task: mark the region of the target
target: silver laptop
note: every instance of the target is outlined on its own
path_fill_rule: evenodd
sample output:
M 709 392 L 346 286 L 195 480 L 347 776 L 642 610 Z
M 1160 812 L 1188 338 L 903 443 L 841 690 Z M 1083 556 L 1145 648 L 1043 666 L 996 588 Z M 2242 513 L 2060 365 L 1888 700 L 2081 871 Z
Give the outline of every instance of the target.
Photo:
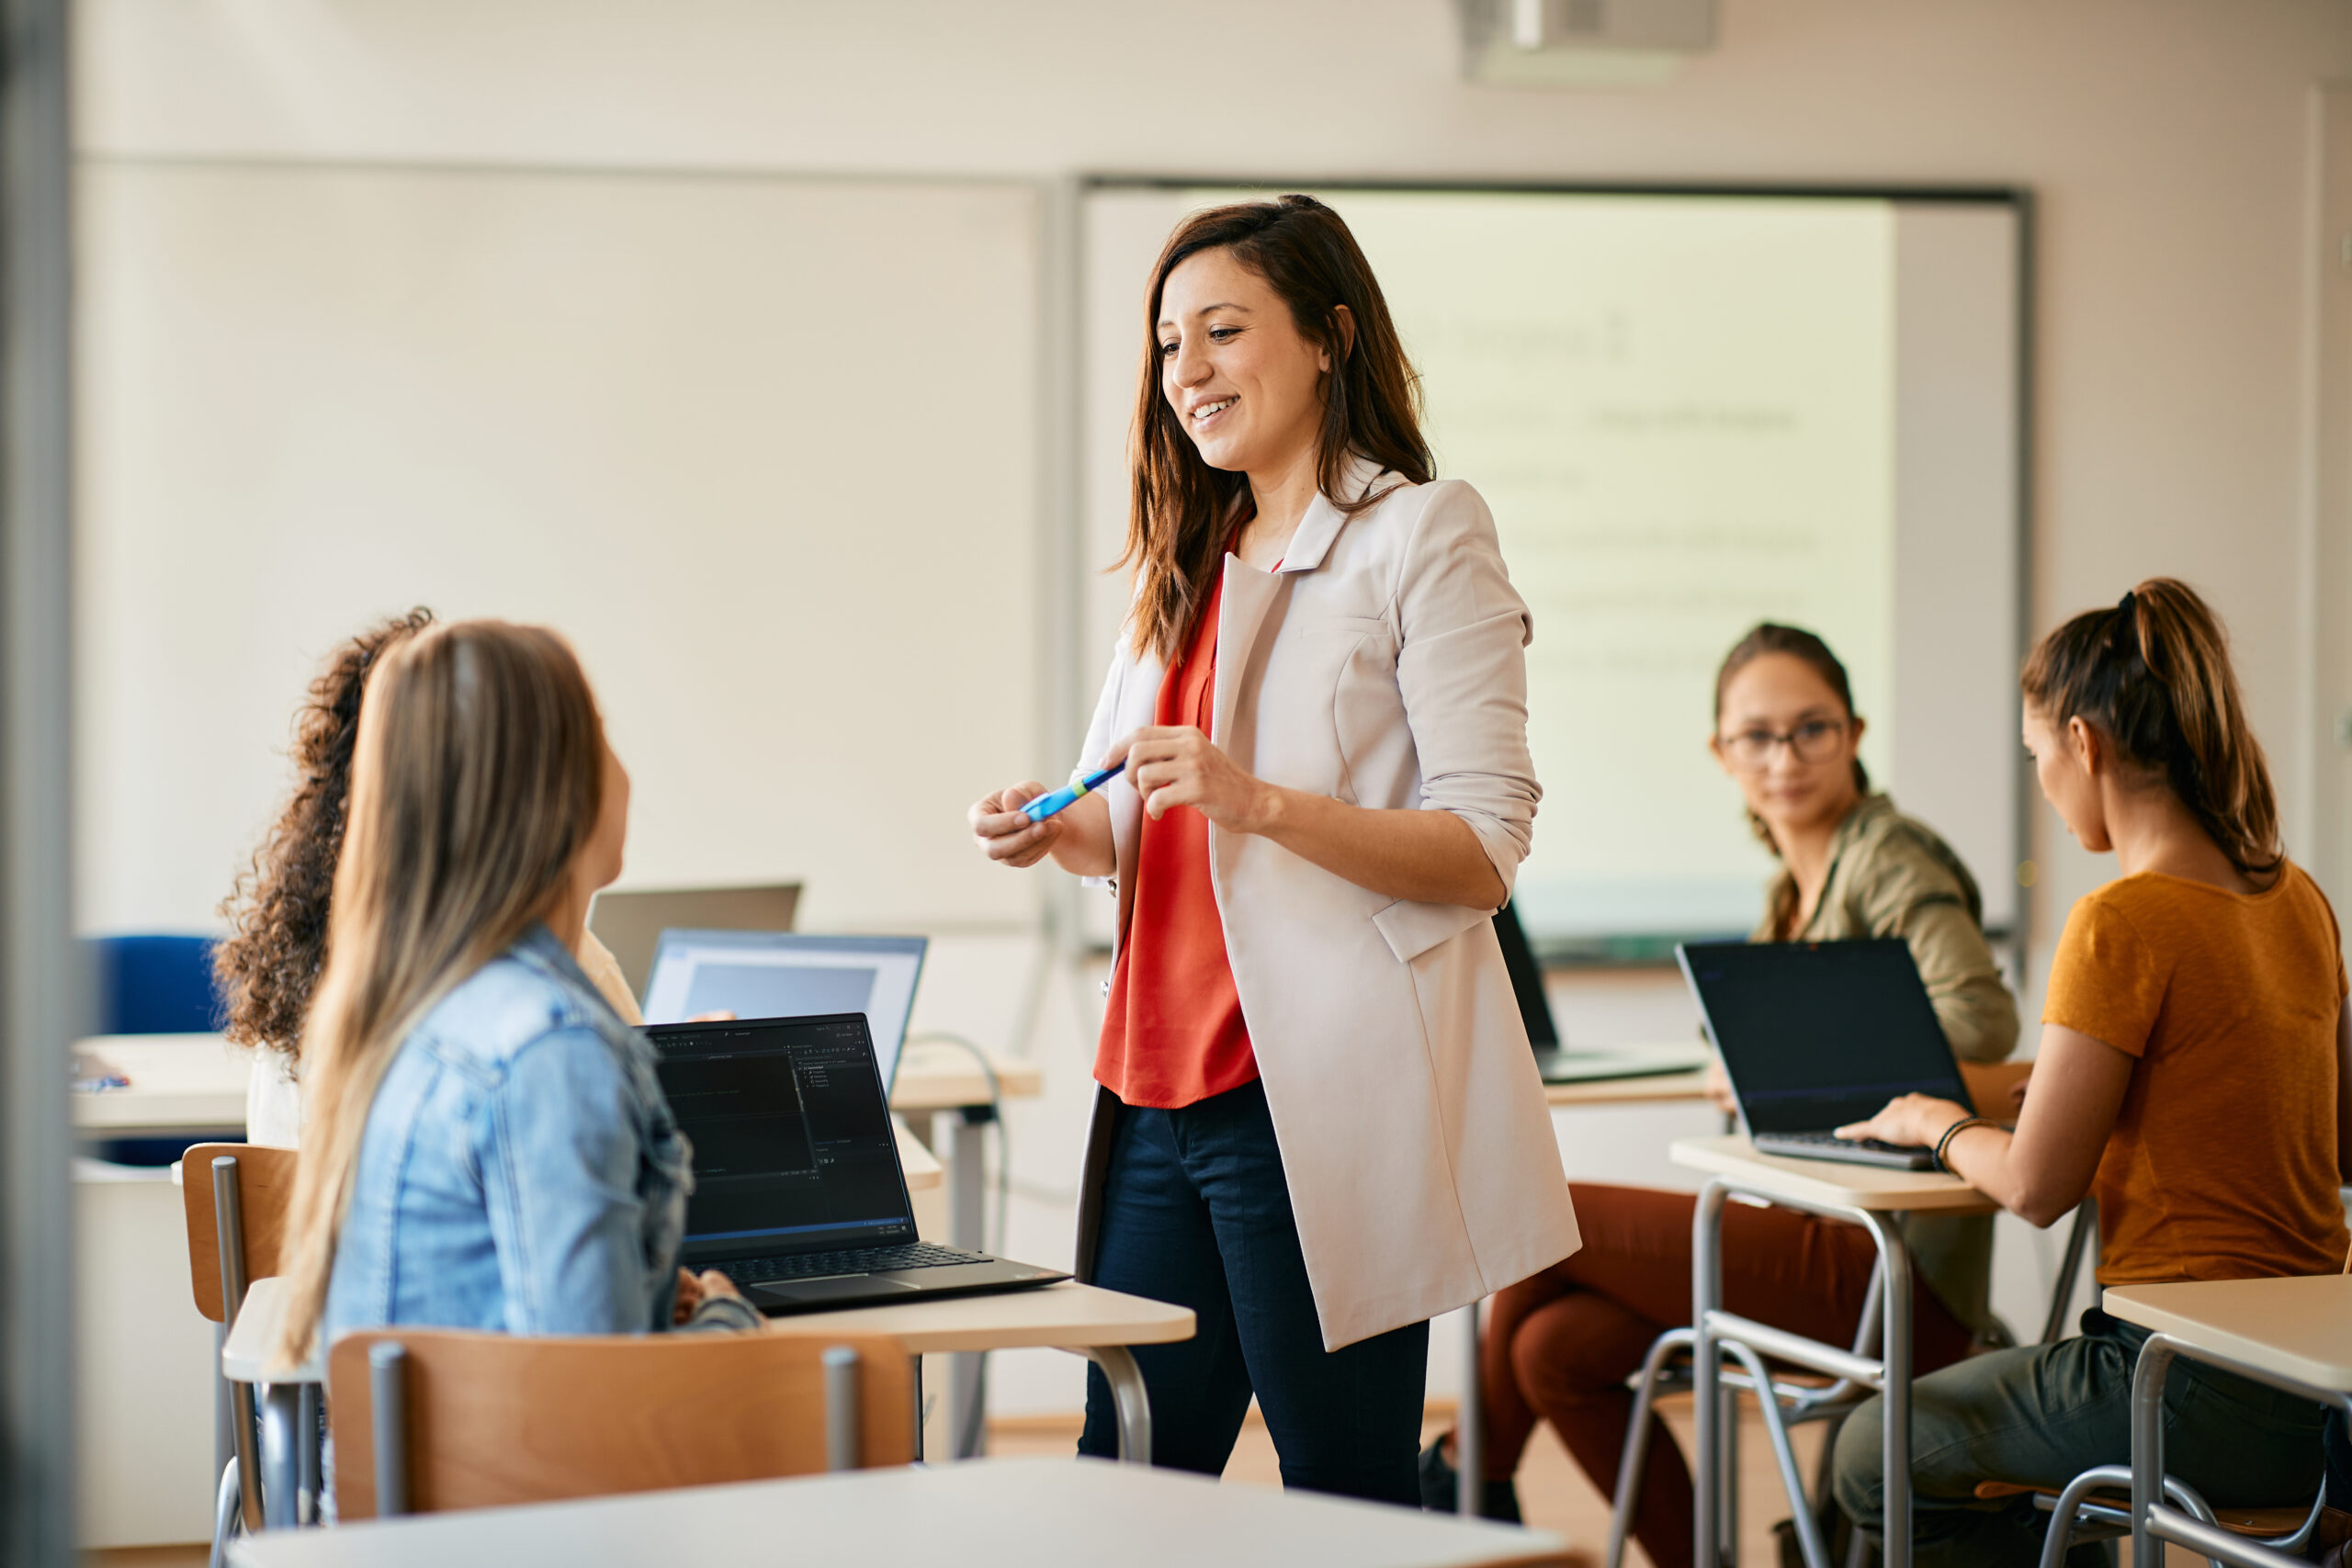
M 788 884 L 699 888 L 605 890 L 594 898 L 588 927 L 614 955 L 633 995 L 644 998 L 661 932 L 673 927 L 788 932 L 794 926 L 800 884 Z
M 741 1018 L 787 1018 L 849 1012 L 865 1014 L 886 1091 L 893 1083 L 927 949 L 926 937 L 806 935 L 704 930 L 672 930 L 662 932 L 642 1004 L 648 1023 L 671 1023 L 723 1012 Z

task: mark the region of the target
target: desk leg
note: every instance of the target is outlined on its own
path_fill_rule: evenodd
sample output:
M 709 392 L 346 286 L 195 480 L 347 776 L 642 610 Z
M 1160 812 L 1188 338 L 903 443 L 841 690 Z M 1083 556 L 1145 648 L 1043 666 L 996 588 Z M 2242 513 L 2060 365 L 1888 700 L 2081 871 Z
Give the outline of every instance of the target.
M 1694 1211 L 1692 1257 L 1693 1392 L 1695 1426 L 1693 1456 L 1694 1559 L 1703 1568 L 1714 1568 L 1721 1561 L 1721 1426 L 1723 1413 L 1718 1351 L 1709 1326 L 1712 1314 L 1721 1307 L 1720 1230 L 1727 1187 L 1719 1178 L 1709 1181 L 1700 1193 Z
M 320 1523 L 322 1488 L 322 1390 L 317 1383 L 300 1384 L 298 1417 L 297 1513 L 299 1524 L 310 1526 Z
M 288 1383 L 266 1384 L 263 1397 L 261 1446 L 264 1475 L 263 1500 L 266 1529 L 292 1529 L 300 1522 L 298 1506 L 300 1396 L 300 1385 Z
M 1484 1488 L 1484 1445 L 1481 1369 L 1481 1303 L 1474 1301 L 1464 1311 L 1465 1330 L 1462 1391 L 1458 1402 L 1456 1434 L 1457 1513 L 1464 1517 L 1479 1517 Z
M 1151 1462 L 1151 1418 L 1147 1387 L 1131 1352 L 1123 1346 L 1091 1348 L 1081 1352 L 1103 1371 L 1113 1394 L 1117 1417 L 1120 1462 L 1147 1465 Z
M 1905 1214 L 1865 1213 L 1862 1216 L 1877 1243 L 1882 1265 L 1884 1341 L 1882 1348 L 1883 1417 L 1883 1568 L 1910 1568 L 1912 1559 L 1911 1415 L 1913 1340 L 1911 1262 L 1905 1239 Z
M 2132 1382 L 2131 1461 L 2132 1475 L 2132 1560 L 2135 1564 L 2163 1561 L 2162 1550 L 2148 1530 L 2150 1507 L 2164 1498 L 2163 1395 L 2174 1351 L 2164 1335 L 2152 1335 L 2143 1346 L 2135 1365 Z
M 987 1107 L 967 1107 L 953 1124 L 953 1144 L 949 1163 L 952 1244 L 959 1249 L 984 1252 L 987 1185 L 984 1152 Z M 985 1450 L 984 1416 L 986 1356 L 984 1352 L 957 1353 L 950 1357 L 950 1423 L 953 1459 L 974 1458 Z

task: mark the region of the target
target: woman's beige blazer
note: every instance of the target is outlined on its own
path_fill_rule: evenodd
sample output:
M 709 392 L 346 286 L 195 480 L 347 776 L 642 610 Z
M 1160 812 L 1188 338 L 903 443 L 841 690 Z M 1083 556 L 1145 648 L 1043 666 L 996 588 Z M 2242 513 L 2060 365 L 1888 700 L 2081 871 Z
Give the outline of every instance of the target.
M 1242 1009 L 1276 1130 L 1325 1346 L 1332 1349 L 1476 1301 L 1569 1256 L 1579 1238 L 1548 1110 L 1487 909 L 1388 899 L 1323 870 L 1263 838 L 1210 831 L 1212 878 Z M 1370 807 L 1450 810 L 1469 824 L 1508 888 L 1528 848 L 1539 792 L 1525 739 L 1527 609 L 1509 581 L 1487 508 L 1458 480 L 1411 486 L 1360 459 L 1344 490 L 1387 495 L 1351 519 L 1318 496 L 1272 574 L 1226 558 L 1212 737 L 1239 766 L 1270 782 Z M 1151 723 L 1164 668 L 1122 646 L 1113 662 L 1080 761 L 1091 768 L 1122 735 Z M 1119 933 L 1126 932 L 1142 804 L 1124 773 L 1106 789 L 1116 851 Z M 1101 1182 L 1118 1105 L 1100 1090 L 1081 1200 L 1079 1271 L 1091 1275 Z

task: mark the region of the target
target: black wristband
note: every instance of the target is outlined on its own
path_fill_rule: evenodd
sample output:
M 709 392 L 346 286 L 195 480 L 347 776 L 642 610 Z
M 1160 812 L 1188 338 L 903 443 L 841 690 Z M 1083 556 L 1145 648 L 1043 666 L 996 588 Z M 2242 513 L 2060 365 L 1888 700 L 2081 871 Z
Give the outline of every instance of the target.
M 1990 1119 L 1971 1115 L 1958 1121 L 1946 1130 L 1937 1144 L 1932 1157 L 1937 1168 L 1948 1174 L 1956 1174 L 1946 1161 L 1945 1156 L 1953 1139 L 1961 1133 L 1972 1127 L 1994 1125 Z

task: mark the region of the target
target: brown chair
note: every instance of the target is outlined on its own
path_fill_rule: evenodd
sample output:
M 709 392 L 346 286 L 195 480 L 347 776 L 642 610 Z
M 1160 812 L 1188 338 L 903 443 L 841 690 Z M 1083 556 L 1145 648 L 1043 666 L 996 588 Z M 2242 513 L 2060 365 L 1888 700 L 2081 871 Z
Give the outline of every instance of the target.
M 221 1327 L 221 1338 L 233 1326 L 250 1280 L 277 1274 L 282 1236 L 293 1190 L 298 1156 L 292 1149 L 242 1144 L 198 1144 L 184 1150 L 180 1168 L 193 1295 L 198 1311 Z M 246 1532 L 260 1529 L 263 1518 L 257 1432 L 250 1386 L 222 1380 L 218 1383 L 226 1410 L 227 1437 L 216 1511 L 212 1562 L 221 1562 L 227 1538 L 241 1525 Z M 306 1489 L 315 1497 L 316 1468 L 306 1466 Z
M 339 1517 L 345 1521 L 398 1514 L 481 1507 L 907 1463 L 914 1458 L 912 1366 L 899 1340 L 876 1335 L 815 1337 L 752 1333 L 541 1337 L 448 1330 L 392 1328 L 355 1332 L 337 1339 L 327 1358 Z

